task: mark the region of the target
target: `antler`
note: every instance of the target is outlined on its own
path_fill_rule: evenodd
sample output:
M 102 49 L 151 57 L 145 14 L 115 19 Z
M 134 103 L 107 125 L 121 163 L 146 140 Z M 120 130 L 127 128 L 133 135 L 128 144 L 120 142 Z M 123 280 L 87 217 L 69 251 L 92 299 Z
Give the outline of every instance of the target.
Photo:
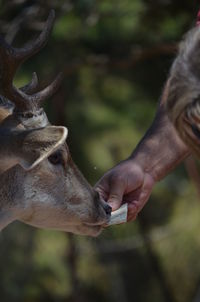
M 55 14 L 52 9 L 47 20 L 44 28 L 39 37 L 30 45 L 23 48 L 15 48 L 10 45 L 0 36 L 0 94 L 15 104 L 15 112 L 27 112 L 25 111 L 33 112 L 37 111 L 40 107 L 42 101 L 49 97 L 53 95 L 59 86 L 62 78 L 61 72 L 56 78 L 50 85 L 39 92 L 35 92 L 38 86 L 38 81 L 36 73 L 33 73 L 32 79 L 30 83 L 25 86 L 21 88 L 16 88 L 13 84 L 13 79 L 17 70 L 24 61 L 38 52 L 42 48 L 44 47 L 47 41 L 54 23 Z

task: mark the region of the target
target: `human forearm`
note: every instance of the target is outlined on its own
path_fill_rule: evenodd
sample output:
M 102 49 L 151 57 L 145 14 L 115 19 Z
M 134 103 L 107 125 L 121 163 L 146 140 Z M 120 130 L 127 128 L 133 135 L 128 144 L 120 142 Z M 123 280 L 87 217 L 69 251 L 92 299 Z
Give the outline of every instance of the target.
M 159 181 L 164 177 L 180 163 L 184 158 L 188 156 L 190 152 L 181 140 L 178 135 L 175 129 L 169 120 L 165 108 L 165 101 L 167 94 L 167 85 L 166 85 L 159 108 L 158 109 L 156 116 L 151 126 L 132 154 L 130 158 L 139 164 L 143 168 L 145 172 L 151 174 L 155 181 Z
M 165 110 L 165 101 L 167 97 L 167 86 L 166 84 L 161 102 L 157 111 L 156 116 L 151 126 L 130 157 L 118 164 L 103 175 L 96 185 L 96 188 L 100 194 L 100 196 L 112 206 L 113 211 L 119 208 L 121 204 L 128 203 L 128 220 L 134 220 L 137 216 L 148 200 L 154 184 L 165 176 L 179 164 L 189 153 L 188 149 L 182 142 L 169 120 Z

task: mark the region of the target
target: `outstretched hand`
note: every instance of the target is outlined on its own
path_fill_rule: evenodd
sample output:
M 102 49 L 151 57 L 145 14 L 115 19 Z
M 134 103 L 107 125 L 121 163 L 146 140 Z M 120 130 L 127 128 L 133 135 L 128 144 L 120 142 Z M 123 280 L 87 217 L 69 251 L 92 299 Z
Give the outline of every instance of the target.
M 95 188 L 99 193 L 102 198 L 107 201 L 112 208 L 113 211 L 117 210 L 123 203 L 128 203 L 128 221 L 134 220 L 137 216 L 148 200 L 155 182 L 152 176 L 144 171 L 139 164 L 135 163 L 133 159 L 127 159 L 116 166 L 103 175 L 103 177 L 99 180 L 95 186 Z
M 168 81 L 162 95 L 161 101 L 154 120 L 152 124 L 144 136 L 138 144 L 131 157 L 121 162 L 113 168 L 104 174 L 102 178 L 97 183 L 95 187 L 103 199 L 109 203 L 113 211 L 117 210 L 123 203 L 128 203 L 128 221 L 134 220 L 147 202 L 149 198 L 155 183 L 163 178 L 179 164 L 190 152 L 188 148 L 184 145 L 170 121 L 166 113 L 165 105 L 164 105 L 168 96 Z

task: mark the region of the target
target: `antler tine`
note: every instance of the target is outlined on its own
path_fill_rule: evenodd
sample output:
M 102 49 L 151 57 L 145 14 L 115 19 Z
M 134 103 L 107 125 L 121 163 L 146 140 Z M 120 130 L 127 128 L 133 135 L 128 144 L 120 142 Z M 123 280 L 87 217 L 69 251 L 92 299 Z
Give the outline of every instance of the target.
M 36 92 L 36 88 L 38 87 L 38 78 L 36 73 L 35 71 L 32 75 L 32 79 L 31 82 L 24 86 L 20 88 L 20 90 L 27 94 L 32 94 Z
M 46 45 L 47 41 L 52 29 L 54 22 L 55 16 L 55 12 L 56 11 L 52 10 L 50 12 L 44 28 L 40 35 L 32 44 L 21 49 L 19 49 L 15 48 L 15 55 L 17 60 L 21 62 L 23 62 L 38 52 Z
M 59 73 L 55 80 L 48 86 L 41 91 L 31 95 L 27 95 L 23 90 L 17 89 L 14 87 L 13 87 L 15 91 L 18 95 L 17 98 L 20 99 L 20 98 L 27 101 L 21 106 L 17 105 L 15 109 L 15 112 L 23 112 L 27 110 L 37 110 L 40 106 L 42 102 L 43 101 L 48 98 L 50 97 L 56 92 L 60 85 L 63 77 L 63 73 Z
M 6 98 L 10 100 L 14 103 L 17 105 L 15 106 L 23 107 L 24 101 L 21 97 L 17 98 L 17 91 L 13 86 L 12 82 L 17 69 L 19 65 L 19 63 L 16 59 L 15 55 L 15 51 L 13 47 L 8 44 L 3 38 L 4 37 L 0 37 L 0 94 L 1 94 Z
M 52 83 L 41 91 L 30 96 L 33 102 L 37 104 L 37 106 L 40 106 L 43 101 L 50 97 L 56 92 L 60 85 L 63 78 L 63 74 L 64 73 L 60 72 Z
M 3 87 L 8 86 L 10 87 L 12 85 L 12 81 L 16 71 L 20 64 L 31 56 L 38 52 L 40 49 L 44 47 L 47 42 L 49 36 L 52 28 L 55 17 L 55 13 L 54 10 L 51 10 L 47 20 L 46 23 L 45 27 L 36 41 L 31 44 L 31 45 L 21 49 L 15 48 L 10 45 L 6 42 L 2 36 L 0 36 L 0 58 L 1 62 L 0 71 L 0 76 L 1 82 Z
M 58 88 L 62 77 L 60 73 L 53 83 L 41 91 L 36 93 L 36 89 L 38 85 L 38 81 L 36 73 L 33 73 L 31 82 L 20 89 L 16 88 L 13 84 L 13 79 L 17 69 L 24 61 L 37 52 L 46 44 L 47 40 L 52 28 L 55 15 L 55 13 L 52 9 L 47 20 L 44 28 L 38 39 L 30 45 L 26 47 L 22 48 L 15 48 L 8 44 L 4 39 L 0 37 L 0 93 L 6 98 L 12 101 L 15 105 L 15 113 L 31 112 L 36 112 L 39 108 L 41 102 L 46 98 L 51 96 Z
M 14 49 L 6 42 L 2 36 L 0 36 L 0 80 L 0 92 L 4 88 L 12 85 L 12 80 L 19 64 L 16 62 L 14 54 Z

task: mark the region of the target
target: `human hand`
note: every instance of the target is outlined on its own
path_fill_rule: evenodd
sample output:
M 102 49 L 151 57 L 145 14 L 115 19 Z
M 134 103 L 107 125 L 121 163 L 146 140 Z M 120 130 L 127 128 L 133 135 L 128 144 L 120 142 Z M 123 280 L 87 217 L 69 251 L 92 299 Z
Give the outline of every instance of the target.
M 132 159 L 127 159 L 116 166 L 103 175 L 103 177 L 99 180 L 95 186 L 95 188 L 103 199 L 108 202 L 114 212 L 116 210 L 124 203 L 128 203 L 128 221 L 134 220 L 137 216 L 148 200 L 155 182 L 152 176 L 148 173 L 143 170 L 141 166 Z

